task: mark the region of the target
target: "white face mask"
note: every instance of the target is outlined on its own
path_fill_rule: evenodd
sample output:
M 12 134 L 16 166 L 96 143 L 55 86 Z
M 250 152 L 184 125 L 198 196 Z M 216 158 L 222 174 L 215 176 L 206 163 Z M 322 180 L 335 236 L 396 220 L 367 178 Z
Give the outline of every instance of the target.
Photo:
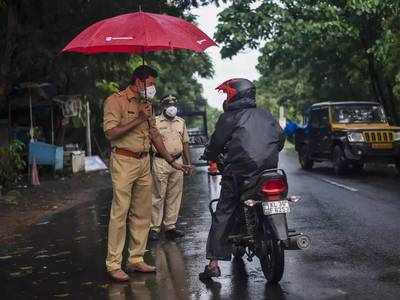
M 156 93 L 156 89 L 154 85 L 146 87 L 146 90 L 140 91 L 140 95 L 144 98 L 151 99 L 153 99 Z
M 165 114 L 169 117 L 174 118 L 177 114 L 177 107 L 175 106 L 170 106 L 165 109 Z

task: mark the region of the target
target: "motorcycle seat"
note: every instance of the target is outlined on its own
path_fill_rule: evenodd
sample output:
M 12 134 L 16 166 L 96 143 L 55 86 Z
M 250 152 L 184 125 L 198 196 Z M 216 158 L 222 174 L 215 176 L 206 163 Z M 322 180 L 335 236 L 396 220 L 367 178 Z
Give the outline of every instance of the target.
M 247 180 L 244 181 L 241 187 L 241 191 L 242 193 L 247 191 L 251 189 L 256 185 L 258 181 L 258 177 L 257 177 Z

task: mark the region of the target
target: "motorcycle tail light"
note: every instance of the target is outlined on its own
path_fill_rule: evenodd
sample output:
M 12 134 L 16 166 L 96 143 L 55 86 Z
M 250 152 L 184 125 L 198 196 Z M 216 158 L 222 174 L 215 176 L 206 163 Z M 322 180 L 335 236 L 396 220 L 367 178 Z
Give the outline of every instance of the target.
M 262 183 L 261 187 L 261 191 L 265 197 L 267 201 L 277 201 L 282 200 L 285 196 L 288 190 L 288 188 L 287 184 L 285 180 L 281 178 L 276 178 L 278 179 L 270 179 Z

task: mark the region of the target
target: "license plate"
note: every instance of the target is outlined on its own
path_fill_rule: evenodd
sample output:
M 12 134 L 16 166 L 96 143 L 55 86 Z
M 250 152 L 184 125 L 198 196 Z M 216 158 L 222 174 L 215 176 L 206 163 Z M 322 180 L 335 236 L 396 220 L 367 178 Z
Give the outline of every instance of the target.
M 266 202 L 262 202 L 263 211 L 264 215 L 268 215 L 284 213 L 289 213 L 290 211 L 289 202 L 286 200 L 282 201 L 276 201 Z
M 376 144 L 378 143 L 373 143 L 372 146 L 373 149 L 391 149 L 393 148 L 393 144 L 391 143 L 384 143 Z

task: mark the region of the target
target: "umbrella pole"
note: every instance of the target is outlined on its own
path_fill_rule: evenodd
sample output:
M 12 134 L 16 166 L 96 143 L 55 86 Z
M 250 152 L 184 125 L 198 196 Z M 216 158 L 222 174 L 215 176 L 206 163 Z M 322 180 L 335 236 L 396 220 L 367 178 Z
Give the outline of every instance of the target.
M 142 51 L 141 55 L 142 61 L 142 65 L 145 65 L 145 50 L 143 45 L 142 47 Z
M 142 59 L 142 65 L 145 65 L 144 51 L 144 47 L 143 46 L 143 51 L 141 55 Z M 147 100 L 147 91 L 146 82 L 146 78 L 144 82 L 145 84 L 145 97 Z

